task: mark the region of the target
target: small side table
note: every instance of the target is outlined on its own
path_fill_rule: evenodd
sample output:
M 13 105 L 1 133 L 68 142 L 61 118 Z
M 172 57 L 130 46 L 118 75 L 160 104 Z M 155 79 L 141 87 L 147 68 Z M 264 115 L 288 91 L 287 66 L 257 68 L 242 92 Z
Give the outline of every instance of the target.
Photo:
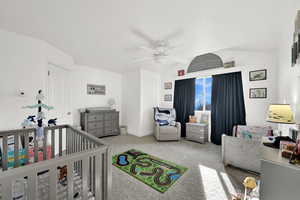
M 186 123 L 186 139 L 202 143 L 204 143 L 208 142 L 208 124 L 200 123 Z

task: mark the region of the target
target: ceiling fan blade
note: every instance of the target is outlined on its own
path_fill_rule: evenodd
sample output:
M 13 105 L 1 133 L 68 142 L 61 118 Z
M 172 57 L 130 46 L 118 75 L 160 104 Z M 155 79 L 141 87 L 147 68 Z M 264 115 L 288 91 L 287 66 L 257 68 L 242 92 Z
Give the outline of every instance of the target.
M 163 40 L 167 40 L 167 41 L 181 36 L 185 33 L 184 32 L 182 28 L 180 28 L 175 31 L 167 35 L 163 38 Z
M 132 46 L 134 47 L 129 47 L 123 49 L 126 51 L 135 52 L 140 50 L 140 47 L 138 46 Z
M 170 50 L 171 50 L 183 47 L 185 45 L 181 44 L 177 44 L 179 45 L 171 45 L 167 48 Z
M 136 52 L 142 50 L 144 50 L 148 52 L 153 53 L 153 49 L 149 47 L 145 46 L 135 46 L 131 47 L 128 47 L 124 49 L 125 51 Z
M 141 38 L 146 41 L 152 46 L 154 45 L 152 44 L 154 44 L 156 40 L 155 40 L 146 34 L 144 33 L 140 30 L 136 28 L 131 28 L 131 32 L 138 37 Z
M 175 62 L 181 64 L 186 64 L 187 62 L 187 60 L 182 59 L 172 56 L 168 56 L 168 58 L 169 58 Z
M 143 50 L 145 50 L 149 52 L 153 53 L 153 49 L 149 47 L 145 46 L 140 46 L 139 48 Z
M 153 57 L 144 57 L 146 58 L 141 58 L 134 60 L 133 59 L 133 63 L 140 63 L 141 62 L 153 60 Z

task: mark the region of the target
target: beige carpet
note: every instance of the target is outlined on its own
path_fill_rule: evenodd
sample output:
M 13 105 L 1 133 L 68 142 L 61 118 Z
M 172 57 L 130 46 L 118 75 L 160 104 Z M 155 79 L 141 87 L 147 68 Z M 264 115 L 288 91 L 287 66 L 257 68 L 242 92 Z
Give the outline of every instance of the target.
M 151 136 L 140 138 L 133 136 L 116 136 L 102 139 L 111 145 L 113 154 L 120 153 L 130 149 L 134 148 L 163 159 L 168 160 L 189 168 L 187 172 L 166 192 L 162 194 L 113 166 L 112 169 L 113 176 L 111 200 L 227 200 L 231 200 L 230 193 L 234 192 L 238 190 L 243 190 L 242 182 L 245 177 L 254 175 L 238 169 L 230 167 L 224 168 L 221 159 L 221 147 L 209 143 L 205 144 L 201 144 L 184 140 L 177 142 L 158 142 Z

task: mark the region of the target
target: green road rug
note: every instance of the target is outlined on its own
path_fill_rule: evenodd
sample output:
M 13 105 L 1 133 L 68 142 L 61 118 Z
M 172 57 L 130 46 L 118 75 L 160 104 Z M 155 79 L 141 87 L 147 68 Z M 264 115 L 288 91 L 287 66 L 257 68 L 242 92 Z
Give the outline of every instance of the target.
M 170 188 L 187 170 L 187 168 L 173 163 L 168 161 L 163 160 L 154 156 L 147 154 L 138 150 L 133 149 L 126 152 L 113 156 L 112 161 L 114 166 L 129 174 L 139 180 L 153 188 L 158 191 L 162 193 L 166 192 Z

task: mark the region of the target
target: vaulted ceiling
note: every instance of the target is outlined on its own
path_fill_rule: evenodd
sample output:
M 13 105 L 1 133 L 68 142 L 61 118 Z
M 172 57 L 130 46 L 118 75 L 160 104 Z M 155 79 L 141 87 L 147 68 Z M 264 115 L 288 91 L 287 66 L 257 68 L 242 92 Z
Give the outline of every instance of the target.
M 271 50 L 276 48 L 280 29 L 281 14 L 286 1 L 261 0 L 151 0 L 59 0 L 0 0 L 0 28 L 38 38 L 46 41 L 74 57 L 76 63 L 93 67 L 105 68 L 112 71 L 123 72 L 139 67 L 155 65 L 153 62 L 135 62 L 136 59 L 145 57 L 149 53 L 138 47 L 146 44 L 144 40 L 133 34 L 132 30 L 138 30 L 154 38 L 159 39 L 177 30 L 182 30 L 179 36 L 170 39 L 170 43 L 178 47 L 172 51 L 172 56 L 185 61 L 199 54 L 230 48 L 262 50 Z

